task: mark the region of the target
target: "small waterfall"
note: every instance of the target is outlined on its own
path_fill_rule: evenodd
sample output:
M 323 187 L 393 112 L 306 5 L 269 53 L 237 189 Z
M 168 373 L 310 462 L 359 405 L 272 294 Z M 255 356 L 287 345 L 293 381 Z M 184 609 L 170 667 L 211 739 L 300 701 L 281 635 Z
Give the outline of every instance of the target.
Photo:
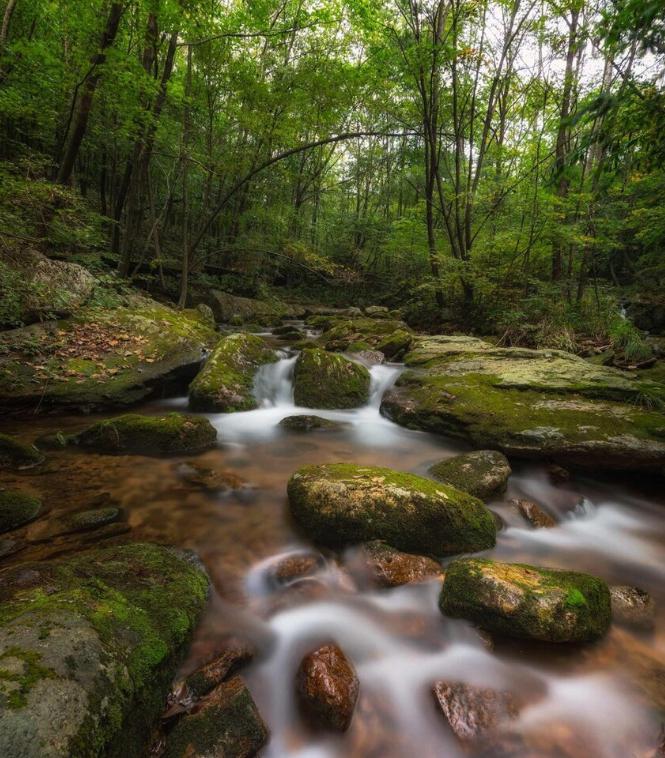
M 370 395 L 368 405 L 373 408 L 379 408 L 384 394 L 387 390 L 391 388 L 404 369 L 400 366 L 394 366 L 382 364 L 371 366 L 370 373 L 371 378 Z
M 254 395 L 260 407 L 265 408 L 293 405 L 293 371 L 297 356 L 288 356 L 286 352 L 280 351 L 280 359 L 276 362 L 263 365 L 258 371 L 254 380 Z

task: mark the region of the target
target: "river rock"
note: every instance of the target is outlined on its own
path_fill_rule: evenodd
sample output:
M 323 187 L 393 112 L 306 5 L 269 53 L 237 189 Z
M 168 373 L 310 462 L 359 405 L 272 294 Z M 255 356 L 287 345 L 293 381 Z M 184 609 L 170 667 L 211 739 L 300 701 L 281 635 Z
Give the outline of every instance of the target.
M 532 501 L 524 499 L 515 499 L 512 502 L 525 520 L 534 528 L 551 528 L 556 526 L 556 521 L 536 503 Z
M 455 735 L 464 742 L 475 739 L 482 735 L 495 730 L 505 722 L 517 718 L 519 710 L 516 700 L 511 693 L 490 688 L 477 687 L 460 682 L 438 681 L 434 687 L 434 695 L 438 705 Z
M 48 319 L 67 316 L 76 311 L 89 300 L 97 283 L 95 277 L 81 265 L 65 261 L 52 260 L 28 246 L 22 245 L 19 250 L 10 250 L 4 247 L 0 248 L 0 263 L 20 278 L 22 286 L 13 288 L 17 316 L 21 323 L 27 324 Z M 0 324 L 0 326 L 10 326 L 13 324 Z
M 153 720 L 158 716 L 176 665 L 180 660 L 207 598 L 208 580 L 203 571 L 183 553 L 151 544 L 133 544 L 101 550 L 94 550 L 63 560 L 21 564 L 4 571 L 0 588 L 0 755 L 27 758 L 58 758 L 81 755 L 138 755 L 148 738 Z
M 189 696 L 198 699 L 207 695 L 240 667 L 252 660 L 255 654 L 255 648 L 245 640 L 232 638 L 227 641 L 222 652 L 211 661 L 187 676 L 185 683 Z
M 318 430 L 323 430 L 328 431 L 341 429 L 344 425 L 339 422 L 327 419 L 314 415 L 295 415 L 286 417 L 279 422 L 279 426 L 290 431 L 303 433 Z
M 0 433 L 0 468 L 16 468 L 20 469 L 27 468 L 37 465 L 44 460 L 44 456 L 35 446 L 24 443 L 9 435 Z
M 315 541 L 333 546 L 339 546 L 382 539 L 394 547 L 409 552 L 439 555 L 487 549 L 495 544 L 496 527 L 492 515 L 481 501 L 448 485 L 438 484 L 418 476 L 384 468 L 355 466 L 348 463 L 301 467 L 289 480 L 288 491 L 291 513 L 303 530 Z
M 283 318 L 297 318 L 303 313 L 303 309 L 275 300 L 268 301 L 238 296 L 219 290 L 213 289 L 207 291 L 201 298 L 203 302 L 211 308 L 217 321 L 237 325 L 252 323 L 264 326 L 272 326 L 280 323 Z
M 326 329 L 317 341 L 321 346 L 328 350 L 348 352 L 352 353 L 375 349 L 381 344 L 386 345 L 392 340 L 396 340 L 395 335 L 405 333 L 411 335 L 410 330 L 404 322 L 394 319 L 375 319 L 364 317 L 362 318 L 329 318 L 311 325 Z
M 250 758 L 258 753 L 268 740 L 268 730 L 261 717 L 248 689 L 240 677 L 235 677 L 218 685 L 208 697 L 198 703 L 192 712 L 179 720 L 168 736 L 165 750 L 163 754 L 163 758 Z
M 320 553 L 312 551 L 300 551 L 289 554 L 270 567 L 270 573 L 271 577 L 277 585 L 287 585 L 297 580 L 312 576 L 322 569 L 324 562 L 322 555 Z
M 479 559 L 464 559 L 455 561 L 448 566 L 439 601 L 441 611 L 446 615 L 470 620 L 487 631 L 514 637 L 554 642 L 581 642 L 595 640 L 607 632 L 611 618 L 609 590 L 605 582 L 600 579 L 583 573 Z
M 428 557 L 406 553 L 400 551 L 379 540 L 364 544 L 361 548 L 358 556 L 362 571 L 369 573 L 372 583 L 385 588 L 401 586 L 406 584 L 425 581 L 435 578 L 441 578 L 444 571 L 438 562 Z
M 189 387 L 189 402 L 192 409 L 200 411 L 219 412 L 232 412 L 252 409 L 258 407 L 253 392 L 253 384 L 256 371 L 262 365 L 276 360 L 276 353 L 269 348 L 261 337 L 252 334 L 238 333 L 221 339 L 203 368 Z
M 369 306 L 364 309 L 366 315 L 372 318 L 386 318 L 389 314 L 389 308 L 384 306 Z
M 650 594 L 636 587 L 621 585 L 610 586 L 611 606 L 613 620 L 626 625 L 648 630 L 653 628 L 655 624 L 656 606 L 654 601 Z
M 397 361 L 402 359 L 409 349 L 413 339 L 413 335 L 405 329 L 401 328 L 396 330 L 383 339 L 377 342 L 376 348 L 384 355 L 387 360 Z
M 433 465 L 428 471 L 438 480 L 450 484 L 458 489 L 465 491 L 481 499 L 486 499 L 506 489 L 508 479 L 512 472 L 507 458 L 500 452 L 489 450 L 482 450 L 464 454 L 445 459 Z
M 227 469 L 210 468 L 195 461 L 185 461 L 175 465 L 174 470 L 178 477 L 188 484 L 202 490 L 213 493 L 234 491 L 247 487 L 248 483 L 231 470 Z
M 102 453 L 116 453 L 150 455 L 166 455 L 189 454 L 209 449 L 216 445 L 217 431 L 206 418 L 178 413 L 171 413 L 164 416 L 148 416 L 136 414 L 128 414 L 96 423 L 71 438 L 73 443 L 84 449 Z
M 329 644 L 315 650 L 304 657 L 297 672 L 297 694 L 303 716 L 313 726 L 338 732 L 345 732 L 351 723 L 359 692 L 359 682 L 353 665 L 337 645 Z
M 409 369 L 400 376 L 393 389 L 383 397 L 382 413 L 402 425 L 466 439 L 475 446 L 497 449 L 510 456 L 547 459 L 558 463 L 602 469 L 646 470 L 660 472 L 665 466 L 665 425 L 662 412 L 657 410 L 665 401 L 665 385 L 622 371 L 592 364 L 577 356 L 557 350 L 532 350 L 521 348 L 500 348 L 476 338 L 450 335 L 418 338 L 404 359 Z
M 125 303 L 111 308 L 85 307 L 63 321 L 50 321 L 0 333 L 0 394 L 3 398 L 3 411 L 26 407 L 32 411 L 46 411 L 54 407 L 66 407 L 86 411 L 130 405 L 150 396 L 155 390 L 190 381 L 196 373 L 208 349 L 216 340 L 215 330 L 195 311 L 178 311 L 141 296 L 127 297 Z
M 312 408 L 335 409 L 356 408 L 366 403 L 369 399 L 370 375 L 366 367 L 351 361 L 343 356 L 315 348 L 303 350 L 296 361 L 294 373 L 294 397 L 296 405 Z
M 42 509 L 42 503 L 38 498 L 20 490 L 0 490 L 0 533 L 11 531 L 32 521 L 39 515 Z

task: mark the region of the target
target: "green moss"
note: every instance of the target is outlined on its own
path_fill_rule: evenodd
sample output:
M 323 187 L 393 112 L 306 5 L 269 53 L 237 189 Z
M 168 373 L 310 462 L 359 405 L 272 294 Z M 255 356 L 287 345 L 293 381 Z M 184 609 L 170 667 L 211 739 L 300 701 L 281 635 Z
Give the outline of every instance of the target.
M 26 444 L 9 435 L 0 433 L 0 467 L 7 467 L 24 468 L 33 466 L 43 462 L 44 456 L 32 445 Z
M 339 409 L 359 407 L 368 401 L 371 380 L 369 372 L 364 366 L 355 363 L 340 355 L 332 354 L 320 349 L 315 348 L 304 350 L 297 359 L 294 372 L 294 398 L 297 405 L 310 408 Z
M 252 409 L 256 407 L 256 401 L 252 392 L 255 373 L 259 366 L 276 360 L 276 353 L 267 347 L 263 339 L 257 335 L 238 333 L 223 338 L 218 344 L 202 370 L 191 384 L 189 390 L 190 406 L 196 410 L 207 411 L 232 412 Z
M 71 438 L 74 443 L 86 449 L 107 453 L 170 454 L 177 454 L 198 452 L 216 446 L 217 432 L 206 418 L 178 413 L 171 413 L 164 416 L 147 416 L 136 414 L 128 414 L 97 423 Z
M 42 509 L 41 501 L 37 498 L 27 493 L 20 490 L 2 490 L 0 493 L 0 533 L 10 531 L 24 525 L 35 519 L 40 513 Z
M 438 556 L 487 549 L 495 544 L 496 527 L 492 515 L 479 500 L 454 488 L 415 475 L 384 468 L 355 466 L 351 464 L 330 464 L 321 466 L 307 466 L 298 470 L 290 479 L 287 488 L 292 515 L 307 534 L 316 541 L 326 545 L 337 546 L 380 539 L 401 550 Z
M 389 336 L 394 336 L 398 331 L 408 333 L 408 328 L 403 322 L 392 319 L 376 319 L 365 317 L 353 318 L 333 319 L 327 320 L 327 329 L 318 340 L 319 344 L 327 350 L 342 351 L 349 351 L 353 345 L 363 344 L 362 349 L 377 349 L 380 343 L 386 344 L 389 340 Z
M 542 568 L 523 564 L 509 564 L 479 559 L 456 560 L 448 566 L 439 602 L 441 610 L 446 615 L 468 619 L 488 631 L 514 636 L 553 642 L 570 642 L 594 640 L 603 635 L 609 627 L 611 616 L 609 588 L 601 579 L 583 573 Z
M 3 688 L 3 683 L 10 682 L 14 685 L 5 696 L 5 705 L 10 709 L 15 710 L 25 706 L 30 692 L 37 683 L 46 678 L 55 678 L 56 674 L 52 669 L 40 665 L 41 658 L 40 654 L 34 651 L 26 651 L 16 647 L 10 647 L 0 655 L 0 688 Z M 16 659 L 22 663 L 21 673 L 3 668 L 3 662 L 9 659 Z
M 446 459 L 435 464 L 429 469 L 429 473 L 440 481 L 448 483 L 455 487 L 482 499 L 487 498 L 500 491 L 504 490 L 511 472 L 509 463 L 503 454 L 493 451 L 476 451 Z

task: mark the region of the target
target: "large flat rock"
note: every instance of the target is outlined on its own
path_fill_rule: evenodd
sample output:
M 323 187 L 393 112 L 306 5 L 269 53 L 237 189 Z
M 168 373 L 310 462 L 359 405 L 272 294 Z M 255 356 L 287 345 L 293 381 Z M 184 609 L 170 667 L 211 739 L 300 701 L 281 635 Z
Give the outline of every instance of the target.
M 595 365 L 564 351 L 496 347 L 477 338 L 454 336 L 420 337 L 405 359 L 408 369 L 384 399 L 381 412 L 397 422 L 407 426 L 466 439 L 476 446 L 495 448 L 511 456 L 550 459 L 585 467 L 663 472 L 665 468 L 665 386 L 631 373 Z

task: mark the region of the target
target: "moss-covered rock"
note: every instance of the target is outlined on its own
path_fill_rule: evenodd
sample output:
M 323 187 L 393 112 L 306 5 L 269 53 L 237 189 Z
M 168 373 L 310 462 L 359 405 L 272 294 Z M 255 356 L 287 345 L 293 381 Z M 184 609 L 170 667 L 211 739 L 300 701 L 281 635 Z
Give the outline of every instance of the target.
M 217 321 L 229 324 L 237 325 L 253 323 L 264 326 L 271 326 L 279 323 L 285 318 L 296 318 L 302 314 L 303 309 L 275 300 L 265 300 L 236 296 L 220 290 L 208 290 L 204 297 L 204 301 L 212 310 Z
M 514 457 L 543 458 L 586 467 L 662 471 L 665 466 L 665 420 L 660 409 L 665 401 L 665 386 L 622 371 L 593 365 L 576 356 L 561 351 L 499 348 L 475 338 L 438 336 L 418 339 L 405 360 L 410 369 L 400 376 L 393 389 L 384 396 L 381 410 L 385 415 L 406 426 L 463 438 L 478 447 L 490 446 Z
M 163 758 L 192 758 L 196 756 L 227 756 L 235 758 L 250 758 L 256 755 L 267 741 L 268 732 L 249 691 L 240 677 L 235 677 L 222 683 L 204 700 L 200 701 L 195 712 L 182 718 L 169 734 Z
M 402 359 L 409 349 L 413 339 L 413 335 L 405 329 L 401 328 L 394 331 L 385 338 L 377 342 L 376 349 L 379 351 L 389 360 L 397 361 Z
M 276 355 L 259 336 L 245 333 L 238 333 L 222 338 L 200 372 L 189 387 L 189 395 L 190 407 L 195 410 L 215 412 L 231 412 L 254 409 L 257 405 L 253 393 L 253 383 L 256 370 L 262 365 L 276 360 Z
M 497 451 L 475 451 L 445 459 L 433 465 L 429 470 L 434 477 L 439 480 L 471 494 L 481 499 L 485 499 L 504 490 L 511 472 L 510 464 L 505 456 Z
M 171 413 L 164 416 L 148 416 L 137 414 L 128 414 L 96 423 L 83 431 L 70 437 L 70 441 L 80 447 L 100 453 L 118 453 L 156 455 L 189 454 L 209 449 L 215 446 L 218 433 L 206 418 L 178 413 Z
M 344 423 L 323 418 L 315 415 L 295 415 L 286 417 L 279 422 L 279 426 L 293 432 L 304 433 L 315 431 L 334 431 L 344 428 Z
M 131 296 L 122 304 L 112 308 L 84 307 L 69 319 L 44 323 L 0 333 L 0 394 L 3 398 L 3 410 L 8 411 L 18 408 L 29 408 L 33 411 L 44 411 L 56 406 L 86 411 L 133 404 L 172 383 L 188 382 L 195 374 L 209 348 L 215 343 L 217 336 L 210 324 L 197 311 L 177 311 L 144 297 Z
M 521 564 L 511 564 L 479 559 L 462 559 L 448 565 L 439 601 L 441 611 L 446 615 L 468 619 L 487 631 L 514 637 L 554 642 L 581 642 L 595 640 L 607 632 L 611 619 L 610 594 L 608 586 L 603 580 L 583 573 L 542 568 Z
M 20 490 L 0 490 L 0 533 L 10 531 L 24 525 L 35 519 L 40 513 L 42 509 L 42 504 L 39 499 L 27 493 Z
M 355 408 L 364 404 L 369 400 L 370 374 L 366 367 L 351 361 L 343 356 L 329 353 L 317 348 L 303 350 L 295 363 L 294 378 L 294 398 L 297 405 L 311 408 L 334 409 Z
M 330 317 L 320 323 L 326 330 L 317 340 L 320 346 L 328 350 L 350 352 L 356 352 L 372 349 L 377 349 L 380 344 L 387 346 L 399 343 L 403 343 L 405 339 L 402 334 L 410 334 L 408 327 L 401 321 L 393 319 L 375 319 L 367 317 L 355 318 L 334 318 Z
M 208 596 L 208 580 L 203 571 L 182 553 L 151 544 L 134 544 L 83 553 L 71 559 L 20 565 L 5 571 L 0 589 L 0 754 L 28 758 L 59 758 L 63 756 L 140 755 L 161 707 L 170 681 Z
M 43 461 L 44 457 L 36 447 L 32 445 L 24 443 L 9 435 L 0 433 L 0 468 L 28 468 L 37 465 Z
M 364 467 L 347 464 L 330 464 L 318 466 L 307 466 L 294 473 L 287 484 L 291 514 L 307 535 L 317 542 L 333 546 L 381 540 L 401 550 L 432 555 L 441 555 L 482 550 L 494 546 L 496 529 L 493 517 L 481 501 L 452 487 L 414 475 L 383 468 Z

